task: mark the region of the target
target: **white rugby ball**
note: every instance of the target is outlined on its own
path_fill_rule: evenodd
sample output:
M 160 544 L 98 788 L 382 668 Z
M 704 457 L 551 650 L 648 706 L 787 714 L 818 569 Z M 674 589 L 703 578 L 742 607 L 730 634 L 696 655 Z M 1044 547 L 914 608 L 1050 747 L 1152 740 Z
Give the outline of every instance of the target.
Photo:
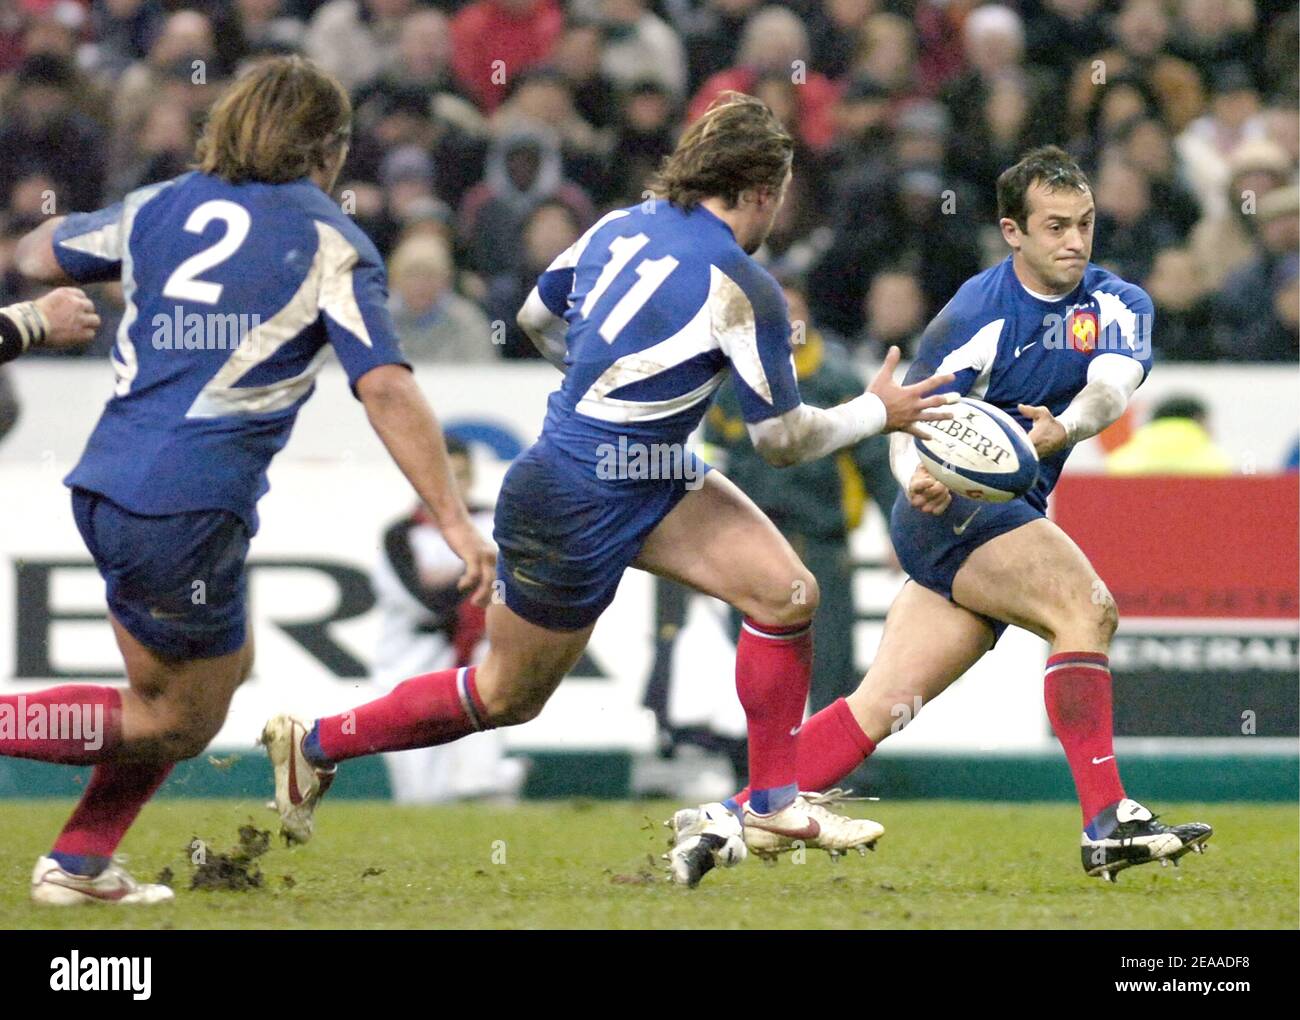
M 972 499 L 996 503 L 1005 502 L 1027 493 L 1037 480 L 1038 458 L 1025 430 L 1004 411 L 975 398 L 963 397 L 957 403 L 944 407 L 954 415 L 951 419 L 927 423 L 924 427 L 931 437 L 914 439 L 922 463 L 931 474 L 955 493 Z

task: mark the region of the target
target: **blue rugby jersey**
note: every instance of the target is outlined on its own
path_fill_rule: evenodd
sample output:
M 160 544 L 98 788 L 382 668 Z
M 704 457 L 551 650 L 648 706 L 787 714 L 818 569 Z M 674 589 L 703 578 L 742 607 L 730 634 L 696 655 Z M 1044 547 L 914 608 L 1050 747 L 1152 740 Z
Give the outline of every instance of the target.
M 1034 296 L 1018 281 L 1009 257 L 967 281 L 927 327 L 905 382 L 917 382 L 933 374 L 955 373 L 955 381 L 944 389 L 981 399 L 1003 410 L 1028 430 L 1031 424 L 1016 408 L 1020 404 L 1046 407 L 1059 416 L 1084 386 L 1093 357 L 1116 354 L 1139 362 L 1145 379 L 1152 362 L 1153 303 L 1141 288 L 1090 262 L 1078 286 L 1061 300 L 1050 301 Z M 1070 451 L 1068 447 L 1041 460 L 1037 482 L 1024 499 L 1042 512 Z
M 662 199 L 608 213 L 548 268 L 538 281 L 539 294 L 549 310 L 566 321 L 566 378 L 549 402 L 542 438 L 583 464 L 595 465 L 603 443 L 685 444 L 730 368 L 745 419 L 750 424 L 786 413 L 801 403 L 792 361 L 788 309 L 777 281 L 739 247 L 728 225 L 700 205 L 687 212 Z
M 385 268 L 374 245 L 328 196 L 306 178 L 285 184 L 229 183 L 215 176 L 193 172 L 129 193 L 122 202 L 97 212 L 72 214 L 55 230 L 53 251 L 65 272 L 79 283 L 121 279 L 126 307 L 111 357 L 117 380 L 114 392 L 66 484 L 102 494 L 132 512 L 154 515 L 209 509 L 228 509 L 257 531 L 256 502 L 267 490 L 266 469 L 283 445 L 332 347 L 353 384 L 377 365 L 405 364 L 388 310 Z

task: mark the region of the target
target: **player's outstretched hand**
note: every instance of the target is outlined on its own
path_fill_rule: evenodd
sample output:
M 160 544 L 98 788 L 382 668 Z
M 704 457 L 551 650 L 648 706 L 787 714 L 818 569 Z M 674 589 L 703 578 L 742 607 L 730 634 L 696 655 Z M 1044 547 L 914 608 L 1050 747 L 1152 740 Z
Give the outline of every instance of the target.
M 481 607 L 486 607 L 489 602 L 495 577 L 496 559 L 496 548 L 485 540 L 469 521 L 465 520 L 444 529 L 444 537 L 450 547 L 465 564 L 466 568 L 457 585 L 460 591 L 469 592 L 471 601 Z
M 895 383 L 893 375 L 901 356 L 898 346 L 891 346 L 882 365 L 868 388 L 868 392 L 875 394 L 885 406 L 886 416 L 885 432 L 902 431 L 923 438 L 929 438 L 921 422 L 952 418 L 951 412 L 932 410 L 959 400 L 957 393 L 947 393 L 929 396 L 935 389 L 953 382 L 954 378 L 951 374 L 935 375 L 914 384 L 902 385 Z
M 1032 422 L 1028 437 L 1040 459 L 1064 448 L 1068 443 L 1068 437 L 1065 429 L 1047 407 L 1019 404 L 1018 411 Z
M 918 465 L 909 483 L 907 490 L 908 499 L 912 506 L 926 513 L 937 515 L 944 513 L 951 502 L 951 491 L 929 473 L 923 465 Z
M 52 347 L 70 347 L 88 343 L 93 339 L 101 321 L 91 301 L 82 290 L 74 287 L 59 287 L 33 301 L 44 316 L 49 326 L 44 343 Z

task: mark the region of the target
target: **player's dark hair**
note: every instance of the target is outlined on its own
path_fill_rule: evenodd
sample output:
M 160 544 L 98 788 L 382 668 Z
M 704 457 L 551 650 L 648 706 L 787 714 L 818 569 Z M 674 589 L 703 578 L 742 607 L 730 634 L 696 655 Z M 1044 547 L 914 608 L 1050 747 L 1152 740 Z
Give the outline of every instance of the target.
M 1010 218 L 1025 232 L 1028 228 L 1029 209 L 1027 195 L 1032 185 L 1039 184 L 1050 192 L 1062 189 L 1092 190 L 1088 178 L 1072 157 L 1058 146 L 1050 145 L 1030 150 L 1014 165 L 1003 171 L 996 184 L 999 219 Z
M 199 169 L 234 183 L 246 181 L 281 183 L 297 180 L 324 166 L 348 138 L 351 115 L 350 98 L 337 80 L 314 63 L 299 56 L 274 57 L 257 63 L 231 86 L 213 106 L 196 150 Z
M 1195 396 L 1184 394 L 1178 394 L 1166 398 L 1156 405 L 1151 415 L 1151 421 L 1172 418 L 1189 419 L 1200 422 L 1204 422 L 1208 416 L 1208 409 L 1205 403 Z
M 794 151 L 794 141 L 767 105 L 755 97 L 727 90 L 719 95 L 702 116 L 685 130 L 672 154 L 666 158 L 650 186 L 657 195 L 684 209 L 691 209 L 706 197 L 720 197 L 732 208 L 737 204 L 741 192 L 758 187 L 780 188 L 790 168 Z

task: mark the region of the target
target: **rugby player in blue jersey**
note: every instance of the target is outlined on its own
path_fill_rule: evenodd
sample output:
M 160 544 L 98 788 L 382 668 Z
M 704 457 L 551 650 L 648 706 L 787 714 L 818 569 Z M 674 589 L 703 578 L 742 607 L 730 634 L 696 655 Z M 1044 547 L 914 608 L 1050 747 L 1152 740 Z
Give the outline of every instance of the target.
M 685 445 L 729 372 L 758 452 L 778 467 L 820 457 L 879 432 L 911 428 L 953 398 L 927 396 L 951 376 L 897 385 L 891 375 L 900 355 L 895 348 L 865 394 L 829 410 L 805 405 L 799 397 L 791 353 L 791 329 L 784 297 L 776 281 L 750 257 L 768 234 L 791 177 L 793 142 L 765 104 L 730 92 L 688 129 L 661 171 L 656 199 L 605 215 L 546 270 L 519 315 L 520 324 L 565 375 L 550 404 L 539 441 L 512 464 L 500 494 L 493 533 L 500 549 L 497 593 L 486 618 L 490 649 L 482 665 L 410 678 L 385 697 L 348 712 L 310 722 L 279 716 L 266 726 L 284 832 L 299 841 L 311 837 L 314 809 L 338 762 L 361 755 L 443 743 L 484 728 L 522 723 L 535 717 L 583 651 L 597 618 L 611 602 L 625 568 L 638 567 L 728 602 L 745 615 L 736 658 L 736 687 L 748 719 L 752 794 L 743 813 L 745 826 L 834 851 L 867 846 L 884 830 L 872 821 L 851 819 L 798 795 L 794 751 L 808 692 L 817 583 L 776 528 L 730 481 L 695 458 Z M 671 856 L 671 876 L 688 886 L 719 861 L 730 864 L 744 854 L 739 818 L 721 810 Z
M 385 273 L 378 251 L 328 196 L 348 151 L 350 102 L 338 82 L 302 58 L 286 57 L 259 63 L 216 102 L 198 147 L 199 170 L 131 193 L 107 209 L 55 218 L 22 239 L 15 256 L 23 273 L 46 282 L 121 280 L 126 308 L 112 354 L 116 388 L 68 481 L 76 523 L 106 584 L 110 620 L 124 660 L 128 688 L 75 683 L 0 700 L 0 725 L 20 712 L 28 726 L 0 726 L 0 754 L 94 768 L 76 811 L 32 875 L 32 897 L 41 904 L 150 903 L 173 898 L 169 886 L 136 882 L 112 856 L 127 829 L 177 761 L 199 754 L 218 731 L 254 656 L 247 629 L 245 561 L 270 460 L 283 445 L 324 361 L 335 351 L 372 425 L 431 512 L 448 543 L 468 565 L 461 584 L 485 605 L 490 589 L 495 553 L 473 527 L 451 478 L 441 431 L 402 357 L 387 308 Z
M 1046 516 L 1047 499 L 1073 446 L 1117 420 L 1150 369 L 1153 305 L 1145 291 L 1090 262 L 1095 214 L 1093 191 L 1084 173 L 1063 150 L 1049 146 L 1029 152 L 997 182 L 1000 228 L 1012 254 L 966 282 L 926 329 L 908 379 L 920 379 L 934 372 L 956 375 L 944 390 L 982 399 L 1010 414 L 1026 428 L 1041 461 L 1037 482 L 1024 497 L 998 504 L 981 503 L 951 492 L 922 467 L 910 438 L 894 436 L 890 457 L 902 489 L 891 515 L 891 537 L 900 562 L 910 578 L 890 608 L 877 654 L 859 689 L 806 721 L 799 736 L 799 788 L 824 791 L 847 776 L 898 726 L 898 707 L 929 703 L 969 669 L 1012 623 L 1050 642 L 1044 685 L 1047 714 L 1068 758 L 1082 810 L 1082 863 L 1086 874 L 1112 880 L 1121 869 L 1158 860 L 1168 863 L 1202 847 L 1212 828 L 1200 822 L 1167 827 L 1123 791 L 1112 740 L 1112 684 L 1107 653 L 1118 619 L 1114 600 L 1078 546 Z M 673 819 L 681 839 L 699 830 L 702 809 L 682 809 Z M 780 851 L 789 843 L 746 828 L 751 850 Z M 724 803 L 739 813 L 747 791 Z

